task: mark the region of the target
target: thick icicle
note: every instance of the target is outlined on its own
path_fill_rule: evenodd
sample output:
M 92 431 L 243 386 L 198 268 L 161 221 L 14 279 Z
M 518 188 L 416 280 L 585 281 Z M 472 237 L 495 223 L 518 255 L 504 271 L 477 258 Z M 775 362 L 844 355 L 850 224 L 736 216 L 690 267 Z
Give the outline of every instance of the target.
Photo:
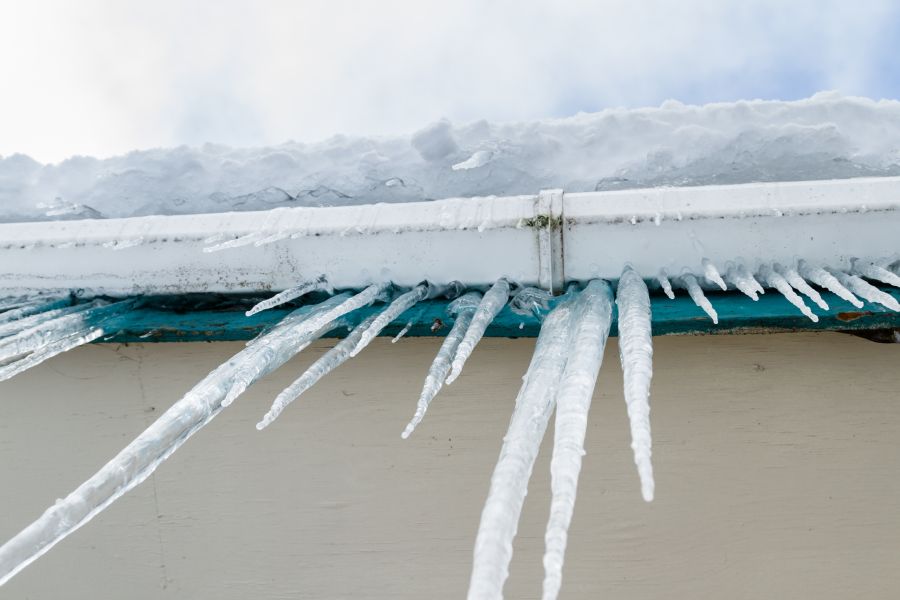
M 726 279 L 738 289 L 753 300 L 758 301 L 758 295 L 762 286 L 741 266 L 737 266 L 728 264 L 726 274 Z
M 853 260 L 852 263 L 854 273 L 870 279 L 882 282 L 896 287 L 900 287 L 900 277 L 887 269 L 870 261 Z
M 0 381 L 5 381 L 57 355 L 93 341 L 105 335 L 107 331 L 101 327 L 83 330 L 78 333 L 49 343 L 39 349 L 16 361 L 0 366 Z
M 573 309 L 572 344 L 556 398 L 556 411 L 553 453 L 551 462 L 552 494 L 550 513 L 545 535 L 543 598 L 549 600 L 557 598 L 562 578 L 562 569 L 567 541 L 567 533 L 574 509 L 579 475 L 581 469 L 588 415 L 612 320 L 612 291 L 606 281 L 592 280 L 578 296 Z
M 426 298 L 429 292 L 429 287 L 427 283 L 423 283 L 418 285 L 410 291 L 401 295 L 391 302 L 389 306 L 383 311 L 378 316 L 371 324 L 367 330 L 363 331 L 356 345 L 350 352 L 350 356 L 354 357 L 366 347 L 378 334 L 385 327 L 407 310 L 411 308 L 420 301 Z
M 378 314 L 373 314 L 365 319 L 358 325 L 343 339 L 310 366 L 304 373 L 277 396 L 269 410 L 256 426 L 257 430 L 261 430 L 270 425 L 283 411 L 290 404 L 327 374 L 351 358 L 351 352 L 365 332 L 377 318 Z
M 506 278 L 501 278 L 495 282 L 491 288 L 485 293 L 478 308 L 475 313 L 463 339 L 457 349 L 451 365 L 451 370 L 446 380 L 446 384 L 451 384 L 460 374 L 465 363 L 484 334 L 489 325 L 506 304 L 509 298 L 510 287 Z
M 479 292 L 469 292 L 452 302 L 448 308 L 448 312 L 456 315 L 454 324 L 441 346 L 429 370 L 417 403 L 415 414 L 401 435 L 403 439 L 407 438 L 422 420 L 429 405 L 441 388 L 450 369 L 452 359 L 469 325 L 482 297 Z
M 143 481 L 190 437 L 213 419 L 223 409 L 221 401 L 229 389 L 236 371 L 249 359 L 265 361 L 257 368 L 260 377 L 274 370 L 292 357 L 297 349 L 309 340 L 307 322 L 325 315 L 330 310 L 329 305 L 303 306 L 292 314 L 303 318 L 294 319 L 290 327 L 271 332 L 261 343 L 273 347 L 273 352 L 255 356 L 253 347 L 244 349 L 208 375 L 95 474 L 70 494 L 47 509 L 38 519 L 0 547 L 0 586 L 22 569 L 45 553 L 61 540 L 86 523 L 117 499 Z
M 24 319 L 32 316 L 50 311 L 61 309 L 72 305 L 73 301 L 72 297 L 68 296 L 64 298 L 58 298 L 47 301 L 46 299 L 29 303 L 7 311 L 0 314 L 0 324 L 5 324 Z
M 323 273 L 316 278 L 304 282 L 287 290 L 283 291 L 268 299 L 258 303 L 244 314 L 249 317 L 263 311 L 285 303 L 295 299 L 313 291 L 322 289 L 331 291 L 327 281 L 326 277 Z
M 618 308 L 619 348 L 624 381 L 624 394 L 631 432 L 634 461 L 638 471 L 643 499 L 648 502 L 653 500 L 655 488 L 651 458 L 652 444 L 650 421 L 650 385 L 652 377 L 652 355 L 651 306 L 647 288 L 640 276 L 631 267 L 626 267 L 619 282 L 616 295 L 616 304 Z
M 694 275 L 686 271 L 681 276 L 681 280 L 695 304 L 703 310 L 712 320 L 714 324 L 718 324 L 718 316 L 710 301 L 705 296 Z
M 704 269 L 704 277 L 709 281 L 719 286 L 723 291 L 727 291 L 727 285 L 715 265 L 707 258 L 702 258 L 702 265 Z
M 806 316 L 814 322 L 818 322 L 819 318 L 811 310 L 805 303 L 801 297 L 796 293 L 785 278 L 768 265 L 762 265 L 759 270 L 758 274 L 766 284 L 780 292 L 790 303 L 796 307 Z
M 824 300 L 818 291 L 811 287 L 800 275 L 794 268 L 781 265 L 777 263 L 774 266 L 775 271 L 781 274 L 793 288 L 810 298 L 813 302 L 823 310 L 829 310 L 829 306 Z
M 524 378 L 491 480 L 490 489 L 481 517 L 474 550 L 473 566 L 468 593 L 469 600 L 501 599 L 503 586 L 508 576 L 508 568 L 512 555 L 512 546 L 533 466 L 552 411 L 559 381 L 565 366 L 571 339 L 572 301 L 570 296 L 555 307 L 544 320 L 532 359 Z
M 832 275 L 844 286 L 848 288 L 854 294 L 870 302 L 880 304 L 894 311 L 900 311 L 900 303 L 892 296 L 880 290 L 857 276 L 848 274 L 838 270 L 829 270 Z
M 670 299 L 675 299 L 675 294 L 668 276 L 668 274 L 665 269 L 661 269 L 657 275 L 657 279 L 661 286 L 666 296 Z
M 46 345 L 73 335 L 86 335 L 100 320 L 129 309 L 134 305 L 135 300 L 127 300 L 109 304 L 97 300 L 91 308 L 74 314 L 69 314 L 41 323 L 10 336 L 0 339 L 0 364 L 19 356 L 39 350 Z
M 861 308 L 864 304 L 832 274 L 820 267 L 812 265 L 801 259 L 798 263 L 798 273 L 804 278 L 828 290 L 857 308 Z

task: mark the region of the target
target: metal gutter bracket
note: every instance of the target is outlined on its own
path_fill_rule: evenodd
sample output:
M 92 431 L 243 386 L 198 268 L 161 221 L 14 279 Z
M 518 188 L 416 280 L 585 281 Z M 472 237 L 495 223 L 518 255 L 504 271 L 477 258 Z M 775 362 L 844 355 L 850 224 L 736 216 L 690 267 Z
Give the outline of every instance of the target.
M 535 206 L 534 226 L 537 236 L 539 260 L 539 266 L 538 278 L 539 286 L 555 294 L 562 293 L 565 284 L 564 261 L 564 239 L 563 190 L 559 189 L 541 191 L 536 199 Z

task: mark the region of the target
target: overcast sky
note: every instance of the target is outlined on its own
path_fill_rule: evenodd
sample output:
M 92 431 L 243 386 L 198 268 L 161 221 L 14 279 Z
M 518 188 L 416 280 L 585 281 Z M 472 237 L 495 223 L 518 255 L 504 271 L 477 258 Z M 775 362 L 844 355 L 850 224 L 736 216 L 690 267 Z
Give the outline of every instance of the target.
M 889 0 L 658 1 L 449 2 L 405 1 L 234 1 L 0 0 L 0 156 L 21 151 L 41 161 L 57 161 L 75 154 L 107 156 L 137 149 L 212 141 L 234 145 L 274 144 L 290 139 L 311 141 L 337 134 L 385 134 L 410 132 L 443 116 L 459 124 L 477 119 L 514 120 L 561 116 L 611 107 L 658 105 L 670 97 L 690 104 L 756 98 L 797 99 L 825 89 L 878 98 L 900 96 L 900 3 Z

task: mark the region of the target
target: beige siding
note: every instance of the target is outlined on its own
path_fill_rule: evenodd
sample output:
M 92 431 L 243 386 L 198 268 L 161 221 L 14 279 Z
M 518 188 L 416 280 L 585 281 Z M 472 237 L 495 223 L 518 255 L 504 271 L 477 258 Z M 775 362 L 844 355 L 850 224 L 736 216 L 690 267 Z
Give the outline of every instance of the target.
M 320 343 L 253 388 L 181 449 L 147 481 L 0 589 L 1 598 L 219 598 L 461 598 L 467 586 L 473 540 L 491 472 L 533 340 L 484 340 L 459 380 L 439 395 L 420 429 L 407 442 L 399 439 L 439 341 L 409 338 L 394 345 L 382 339 L 311 390 L 264 433 L 253 428 L 275 394 L 331 343 Z M 632 464 L 615 341 L 608 350 L 592 412 L 586 459 L 564 575 L 563 598 L 898 598 L 900 586 L 900 345 L 881 345 L 839 334 L 785 334 L 764 336 L 657 338 L 653 395 L 654 460 L 657 474 L 656 502 L 643 504 Z M 89 475 L 239 345 L 222 343 L 94 346 L 71 352 L 0 386 L 0 538 L 6 539 Z M 539 598 L 543 533 L 549 499 L 549 444 L 544 444 L 526 502 L 506 597 Z

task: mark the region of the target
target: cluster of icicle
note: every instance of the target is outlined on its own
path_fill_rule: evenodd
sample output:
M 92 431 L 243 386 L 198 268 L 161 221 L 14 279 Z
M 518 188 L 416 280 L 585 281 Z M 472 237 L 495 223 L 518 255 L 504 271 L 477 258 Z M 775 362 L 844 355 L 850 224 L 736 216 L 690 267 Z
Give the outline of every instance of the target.
M 0 300 L 0 381 L 6 380 L 59 354 L 107 335 L 105 324 L 109 318 L 131 309 L 134 304 L 133 300 L 110 302 L 98 299 L 91 302 L 79 302 L 70 294 L 58 296 L 23 297 Z
M 705 294 L 702 287 L 739 290 L 756 302 L 767 288 L 775 289 L 804 315 L 815 323 L 820 319 L 804 301 L 804 295 L 822 310 L 828 310 L 829 306 L 818 291 L 809 284 L 814 284 L 832 293 L 860 309 L 863 305 L 863 300 L 881 305 L 895 311 L 900 311 L 900 304 L 897 299 L 865 280 L 868 279 L 900 288 L 900 270 L 895 256 L 876 260 L 852 259 L 850 269 L 846 271 L 813 265 L 801 259 L 794 265 L 785 265 L 777 263 L 760 263 L 754 271 L 739 261 L 726 261 L 722 271 L 709 258 L 702 259 L 702 275 L 697 275 L 686 267 L 677 277 L 671 277 L 665 269 L 660 270 L 656 278 L 662 291 L 671 299 L 675 298 L 673 286 L 686 290 L 693 301 L 717 324 L 719 315 Z
M 464 291 L 459 283 L 440 285 L 424 282 L 407 291 L 398 291 L 389 283 L 376 283 L 355 294 L 340 292 L 321 302 L 295 309 L 201 381 L 98 472 L 0 548 L 0 585 L 146 478 L 156 467 L 253 384 L 324 334 L 357 321 L 349 314 L 379 301 L 387 303 L 383 309 L 364 319 L 281 393 L 256 427 L 261 429 L 272 423 L 286 407 L 328 373 L 362 351 L 382 330 L 424 300 L 445 296 L 454 323 L 429 369 L 412 419 L 401 434 L 405 439 L 414 431 L 442 386 L 454 382 L 492 321 L 506 307 L 516 314 L 544 317 L 533 357 L 523 381 L 491 481 L 476 540 L 469 599 L 501 598 L 512 554 L 512 544 L 533 465 L 551 415 L 556 411 L 551 477 L 552 499 L 546 534 L 544 600 L 556 598 L 560 589 L 563 560 L 581 466 L 589 407 L 612 321 L 614 302 L 618 312 L 619 346 L 634 457 L 645 501 L 653 499 L 649 389 L 652 372 L 651 314 L 647 285 L 638 273 L 626 266 L 614 292 L 608 282 L 594 279 L 581 289 L 573 284 L 549 311 L 550 294 L 535 288 L 514 286 L 503 277 L 485 291 Z M 655 279 L 669 298 L 680 287 L 717 322 L 717 316 L 703 288 L 737 289 L 754 299 L 773 287 L 812 320 L 818 319 L 799 294 L 826 311 L 827 304 L 811 283 L 860 308 L 865 300 L 899 311 L 897 299 L 869 283 L 866 279 L 900 287 L 900 264 L 894 260 L 854 260 L 848 272 L 800 262 L 793 265 L 763 264 L 751 269 L 739 262 L 724 263 L 723 270 L 704 258 L 700 274 L 686 270 L 672 279 L 662 270 Z M 0 299 L 0 379 L 8 378 L 61 352 L 105 336 L 115 316 L 134 309 L 136 300 L 78 302 L 74 297 L 46 297 Z M 321 289 L 333 294 L 324 274 L 267 299 L 246 312 L 249 316 Z M 420 317 L 410 317 L 397 339 Z

